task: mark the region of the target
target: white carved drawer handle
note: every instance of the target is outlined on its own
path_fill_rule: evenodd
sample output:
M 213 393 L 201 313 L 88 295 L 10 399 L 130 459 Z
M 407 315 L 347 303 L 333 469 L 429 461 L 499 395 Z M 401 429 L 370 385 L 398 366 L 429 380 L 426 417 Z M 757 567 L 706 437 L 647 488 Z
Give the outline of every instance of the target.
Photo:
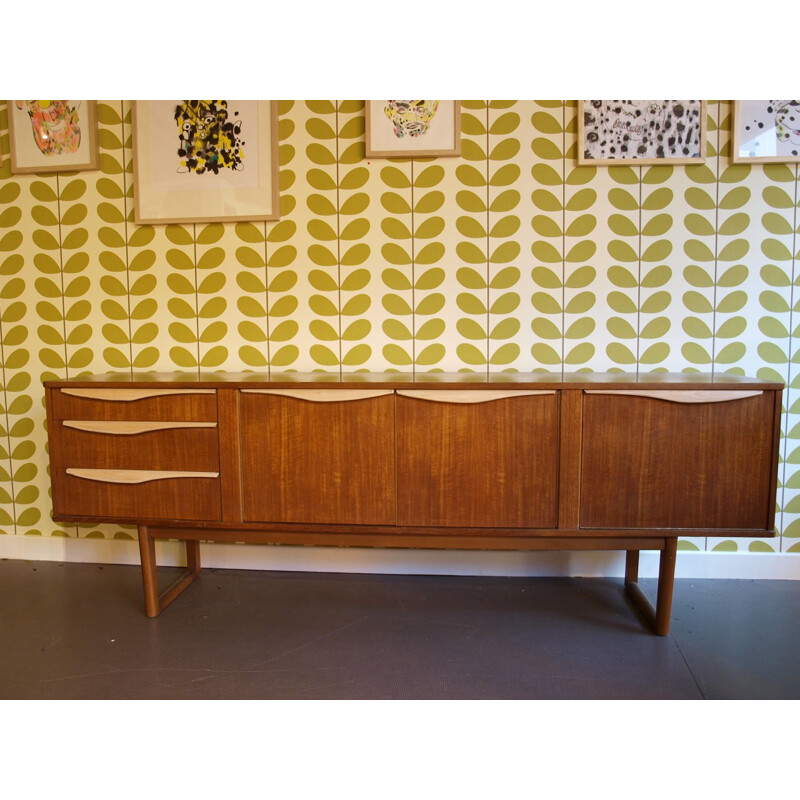
M 384 396 L 393 394 L 393 390 L 389 389 L 356 390 L 318 389 L 241 389 L 242 393 L 249 394 L 258 394 L 282 396 L 314 402 L 331 402 L 354 401 Z
M 445 403 L 454 403 L 475 404 L 516 397 L 544 395 L 554 395 L 556 390 L 398 390 L 397 395 L 422 400 Z
M 66 474 L 75 477 L 92 481 L 123 484 L 139 484 L 152 481 L 183 478 L 219 478 L 219 472 L 162 471 L 139 470 L 85 469 L 67 468 Z
M 708 403 L 732 401 L 761 395 L 763 392 L 759 390 L 696 390 L 692 391 L 670 390 L 583 390 L 587 394 L 622 395 L 641 397 L 646 397 L 679 403 Z
M 86 432 L 114 435 L 133 435 L 157 431 L 178 429 L 201 428 L 216 428 L 218 424 L 210 422 L 149 422 L 127 421 L 100 421 L 66 420 L 62 423 L 66 427 Z
M 87 399 L 127 402 L 157 397 L 181 395 L 216 394 L 216 389 L 193 389 L 189 390 L 169 389 L 61 389 L 62 394 Z

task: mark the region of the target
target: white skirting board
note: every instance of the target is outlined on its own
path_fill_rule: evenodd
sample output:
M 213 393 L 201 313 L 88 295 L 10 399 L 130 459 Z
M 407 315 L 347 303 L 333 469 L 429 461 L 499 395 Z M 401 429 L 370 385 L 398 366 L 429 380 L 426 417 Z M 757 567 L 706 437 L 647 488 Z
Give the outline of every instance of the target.
M 538 551 L 532 552 L 486 551 L 441 551 L 433 550 L 247 545 L 203 543 L 201 549 L 202 566 L 238 569 L 346 573 L 467 575 L 481 576 L 622 577 L 624 573 L 624 554 L 620 551 Z M 116 564 L 139 564 L 138 543 L 134 541 L 12 535 L 0 535 L 0 559 Z M 800 554 L 742 553 L 721 553 L 678 551 L 676 578 L 765 579 L 800 580 Z M 155 548 L 159 566 L 185 565 L 184 547 L 180 542 L 158 541 Z M 658 577 L 658 551 L 643 551 L 640 560 L 640 577 Z

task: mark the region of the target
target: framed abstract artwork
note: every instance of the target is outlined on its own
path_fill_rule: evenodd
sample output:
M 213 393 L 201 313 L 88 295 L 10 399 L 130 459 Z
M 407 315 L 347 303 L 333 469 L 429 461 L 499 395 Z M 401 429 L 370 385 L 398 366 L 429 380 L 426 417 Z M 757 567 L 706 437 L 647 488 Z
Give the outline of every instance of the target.
M 578 105 L 578 165 L 613 165 L 623 163 L 648 165 L 661 163 L 680 164 L 702 163 L 706 155 L 706 102 L 699 100 L 579 100 Z
M 367 100 L 366 105 L 366 157 L 459 156 L 461 151 L 460 116 L 460 100 Z
M 279 217 L 278 150 L 278 114 L 276 101 L 190 100 L 136 101 L 133 105 L 133 132 L 135 221 L 139 224 L 156 224 L 184 222 L 249 221 L 274 220 Z
M 82 100 L 7 100 L 8 113 L 11 172 L 16 174 L 66 172 L 97 169 L 99 165 L 98 133 L 96 101 Z
M 743 100 L 734 102 L 732 161 L 736 163 L 800 163 L 800 100 Z

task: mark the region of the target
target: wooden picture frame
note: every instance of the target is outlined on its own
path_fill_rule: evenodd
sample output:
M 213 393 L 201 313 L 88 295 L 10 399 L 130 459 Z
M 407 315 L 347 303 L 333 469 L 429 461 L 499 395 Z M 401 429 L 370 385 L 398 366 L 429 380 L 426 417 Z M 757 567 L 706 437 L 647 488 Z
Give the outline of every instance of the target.
M 70 172 L 99 169 L 97 103 L 93 100 L 7 100 L 11 170 L 13 174 Z
M 140 224 L 160 224 L 190 222 L 266 221 L 279 219 L 278 142 L 278 101 L 202 101 L 156 100 L 134 102 L 132 110 L 133 136 L 135 223 Z
M 578 100 L 578 165 L 615 165 L 696 164 L 705 162 L 707 117 L 706 100 Z
M 366 100 L 365 105 L 366 154 L 368 158 L 429 156 L 444 157 L 461 156 L 461 108 L 459 100 L 420 101 Z
M 731 157 L 733 163 L 800 163 L 800 100 L 736 100 L 733 109 L 733 131 Z

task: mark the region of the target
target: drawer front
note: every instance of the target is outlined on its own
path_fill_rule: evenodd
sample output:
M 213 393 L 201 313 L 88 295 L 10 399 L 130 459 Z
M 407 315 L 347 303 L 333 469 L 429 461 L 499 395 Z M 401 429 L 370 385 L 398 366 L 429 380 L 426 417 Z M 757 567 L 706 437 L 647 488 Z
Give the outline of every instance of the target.
M 57 420 L 129 420 L 166 421 L 199 421 L 216 422 L 217 416 L 216 389 L 183 390 L 94 389 L 61 388 L 53 392 L 53 418 Z
M 613 393 L 586 392 L 584 396 L 580 515 L 581 528 L 766 529 L 775 498 L 769 486 L 777 458 L 773 452 L 774 392 L 716 394 L 691 398 L 639 392 Z
M 557 519 L 558 441 L 558 395 L 554 392 L 499 392 L 493 391 L 451 392 L 401 391 L 397 399 L 397 441 L 398 523 L 402 525 L 452 527 L 455 534 L 464 527 L 555 528 Z
M 79 471 L 78 475 L 68 474 L 65 469 L 53 470 L 54 512 L 55 516 L 80 517 L 98 517 L 106 519 L 127 520 L 132 522 L 154 520 L 205 520 L 214 521 L 220 519 L 220 499 L 219 480 L 212 471 L 207 477 L 199 477 L 160 472 L 120 470 Z
M 51 463 L 54 468 L 64 467 L 113 469 L 219 471 L 219 449 L 216 423 L 99 421 L 89 420 L 65 420 L 55 422 L 55 430 L 51 437 Z

